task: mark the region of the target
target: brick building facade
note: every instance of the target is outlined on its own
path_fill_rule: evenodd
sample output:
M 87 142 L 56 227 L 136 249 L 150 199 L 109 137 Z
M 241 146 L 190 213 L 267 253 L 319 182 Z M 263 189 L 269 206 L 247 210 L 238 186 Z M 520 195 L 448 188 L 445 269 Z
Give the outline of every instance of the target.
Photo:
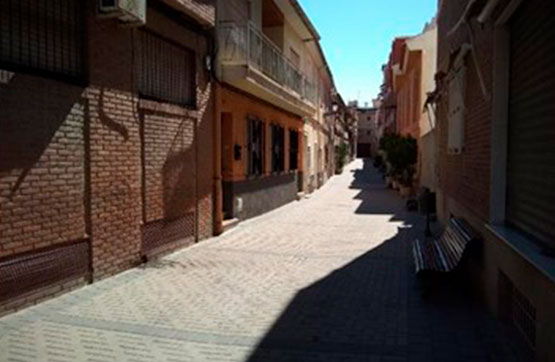
M 437 122 L 439 155 L 438 210 L 442 221 L 452 216 L 464 217 L 483 238 L 481 254 L 470 263 L 468 270 L 477 294 L 495 316 L 514 325 L 538 361 L 555 361 L 555 278 L 553 254 L 553 163 L 545 162 L 546 155 L 553 154 L 553 118 L 545 111 L 554 101 L 552 89 L 542 88 L 542 84 L 551 84 L 555 76 L 553 42 L 553 2 L 532 0 L 527 2 L 515 1 L 440 1 L 438 20 L 438 59 Z M 536 131 L 526 127 L 536 125 Z
M 12 310 L 81 283 L 110 276 L 140 263 L 143 257 L 192 243 L 213 234 L 214 180 L 213 163 L 213 106 L 211 75 L 204 67 L 206 57 L 212 50 L 215 10 L 212 2 L 168 1 L 164 2 L 148 1 L 145 27 L 123 26 L 119 20 L 99 15 L 96 1 L 63 0 L 56 9 L 44 9 L 48 4 L 30 1 L 24 10 L 4 2 L 0 11 L 2 19 L 2 34 L 12 34 L 11 39 L 0 44 L 0 150 L 0 302 L 3 310 Z M 164 54 L 176 60 L 165 64 Z M 40 13 L 50 13 L 48 20 Z M 38 18 L 30 21 L 29 13 Z M 42 29 L 47 20 L 50 27 Z

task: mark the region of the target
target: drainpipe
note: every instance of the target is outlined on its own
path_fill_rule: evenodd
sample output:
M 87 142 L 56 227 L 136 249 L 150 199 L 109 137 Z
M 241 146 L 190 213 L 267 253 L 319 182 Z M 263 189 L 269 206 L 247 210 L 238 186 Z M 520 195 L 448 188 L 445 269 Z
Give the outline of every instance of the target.
M 221 162 L 221 151 L 222 147 L 221 140 L 221 121 L 220 123 L 221 88 L 219 83 L 216 79 L 213 83 L 214 99 L 213 132 L 214 154 L 213 160 L 214 176 L 213 182 L 214 206 L 213 215 L 213 229 L 214 235 L 220 235 L 223 231 L 223 204 L 222 185 Z
M 221 162 L 222 145 L 221 142 L 221 123 L 220 119 L 221 111 L 221 84 L 218 78 L 216 68 L 219 64 L 218 53 L 218 25 L 216 16 L 216 23 L 211 35 L 209 45 L 209 53 L 211 57 L 210 72 L 212 86 L 213 102 L 213 153 L 213 183 L 212 187 L 213 193 L 213 231 L 214 237 L 223 233 L 223 200 L 222 185 Z

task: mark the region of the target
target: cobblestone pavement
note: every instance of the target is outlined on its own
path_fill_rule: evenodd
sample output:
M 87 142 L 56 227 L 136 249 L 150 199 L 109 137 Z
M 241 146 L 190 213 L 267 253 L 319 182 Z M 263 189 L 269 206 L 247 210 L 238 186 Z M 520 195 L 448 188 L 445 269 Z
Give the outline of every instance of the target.
M 385 189 L 379 177 L 368 164 L 358 160 L 309 198 L 293 203 L 260 217 L 244 222 L 227 233 L 138 268 L 0 319 L 0 361 L 145 361 L 514 361 L 518 360 L 508 334 L 467 299 L 458 288 L 424 299 L 420 295 L 410 255 L 410 239 L 421 231 L 422 217 L 404 212 L 403 203 L 393 192 Z

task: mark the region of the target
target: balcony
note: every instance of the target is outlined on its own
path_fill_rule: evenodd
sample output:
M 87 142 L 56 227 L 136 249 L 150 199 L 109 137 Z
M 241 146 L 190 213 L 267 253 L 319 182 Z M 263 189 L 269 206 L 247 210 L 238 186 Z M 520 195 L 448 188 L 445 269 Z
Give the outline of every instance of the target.
M 317 98 L 317 88 L 296 66 L 287 59 L 279 48 L 259 30 L 253 25 L 248 23 L 221 22 L 219 26 L 220 49 L 219 56 L 221 67 L 222 77 L 225 82 L 265 100 L 275 105 L 302 116 L 312 116 L 316 110 Z

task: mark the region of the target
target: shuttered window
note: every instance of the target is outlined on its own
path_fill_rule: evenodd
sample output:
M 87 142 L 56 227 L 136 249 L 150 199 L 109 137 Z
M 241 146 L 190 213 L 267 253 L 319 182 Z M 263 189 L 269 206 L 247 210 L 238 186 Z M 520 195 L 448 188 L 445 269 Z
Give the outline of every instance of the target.
M 196 99 L 195 92 L 196 88 L 195 73 L 195 52 L 148 31 L 144 30 L 139 32 L 139 37 L 137 46 L 139 57 L 136 71 L 140 96 L 144 97 L 191 107 L 195 107 Z
M 531 0 L 524 3 L 514 16 L 510 25 L 511 38 L 509 118 L 506 220 L 508 224 L 530 235 L 551 249 L 555 249 L 555 59 L 555 5 L 554 1 Z
M 83 76 L 83 46 L 84 22 L 82 12 L 82 1 L 78 0 L 0 0 L 0 68 L 12 71 L 51 75 L 61 78 L 77 80 Z

